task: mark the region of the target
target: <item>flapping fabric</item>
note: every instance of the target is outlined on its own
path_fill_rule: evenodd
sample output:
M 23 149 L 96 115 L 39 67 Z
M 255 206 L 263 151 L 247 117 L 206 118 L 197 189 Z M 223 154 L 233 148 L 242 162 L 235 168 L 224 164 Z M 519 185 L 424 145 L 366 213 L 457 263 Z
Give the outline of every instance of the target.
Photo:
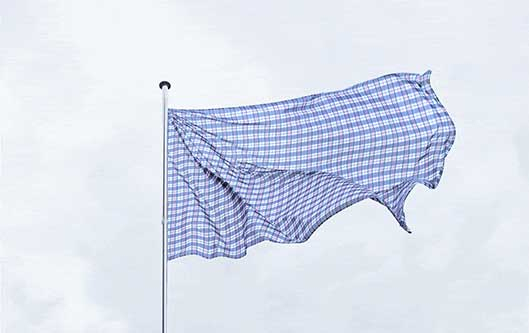
M 248 247 L 265 240 L 282 243 L 297 243 L 306 241 L 325 220 L 339 211 L 367 197 L 386 206 L 401 226 L 408 231 L 403 208 L 407 195 L 418 182 L 432 189 L 437 186 L 443 172 L 444 160 L 455 139 L 455 126 L 430 85 L 431 71 L 422 74 L 400 73 L 387 75 L 358 84 L 343 90 L 318 94 L 267 104 L 211 109 L 169 109 L 168 166 L 168 259 L 188 255 L 197 255 L 207 258 L 220 256 L 238 258 L 244 256 Z

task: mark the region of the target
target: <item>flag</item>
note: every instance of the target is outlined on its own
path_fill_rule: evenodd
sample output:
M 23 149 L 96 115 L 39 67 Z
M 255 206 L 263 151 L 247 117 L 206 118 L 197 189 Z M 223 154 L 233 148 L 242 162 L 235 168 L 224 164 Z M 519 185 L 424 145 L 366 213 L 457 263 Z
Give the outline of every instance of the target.
M 404 202 L 415 184 L 420 183 L 432 189 L 437 187 L 443 171 L 444 161 L 455 140 L 455 126 L 430 85 L 431 70 L 423 74 L 399 73 L 389 74 L 357 84 L 343 90 L 322 93 L 270 103 L 235 107 L 200 109 L 168 109 L 167 161 L 168 179 L 168 260 L 187 255 L 197 255 L 207 258 L 222 257 L 239 258 L 245 255 L 248 247 L 266 240 L 279 243 L 300 243 L 306 241 L 323 222 L 341 210 L 364 199 L 371 199 L 385 206 L 404 230 L 410 232 L 405 221 Z

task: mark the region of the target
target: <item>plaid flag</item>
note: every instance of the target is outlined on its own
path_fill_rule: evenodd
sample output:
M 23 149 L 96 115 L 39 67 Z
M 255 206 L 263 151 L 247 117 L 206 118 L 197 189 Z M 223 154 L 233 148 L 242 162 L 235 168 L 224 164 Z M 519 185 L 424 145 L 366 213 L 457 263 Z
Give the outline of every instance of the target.
M 417 182 L 431 188 L 437 187 L 443 171 L 444 160 L 455 139 L 455 126 L 430 85 L 431 70 L 423 74 L 399 73 L 382 76 L 339 91 L 323 93 L 272 103 L 237 107 L 202 109 L 168 109 L 168 260 L 187 255 L 197 255 L 207 258 L 219 257 L 242 258 L 249 247 L 265 240 L 281 243 L 298 243 L 306 241 L 323 222 L 339 211 L 368 197 L 386 206 L 401 226 L 408 232 L 403 208 L 406 197 Z

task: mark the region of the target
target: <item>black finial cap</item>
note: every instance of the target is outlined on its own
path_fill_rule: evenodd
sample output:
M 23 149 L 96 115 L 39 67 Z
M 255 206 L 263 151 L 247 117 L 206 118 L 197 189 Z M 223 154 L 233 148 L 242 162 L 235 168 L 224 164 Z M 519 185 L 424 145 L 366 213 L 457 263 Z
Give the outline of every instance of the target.
M 159 88 L 162 89 L 163 89 L 164 86 L 168 87 L 166 88 L 169 89 L 171 88 L 171 84 L 169 82 L 165 81 L 161 81 L 159 84 Z

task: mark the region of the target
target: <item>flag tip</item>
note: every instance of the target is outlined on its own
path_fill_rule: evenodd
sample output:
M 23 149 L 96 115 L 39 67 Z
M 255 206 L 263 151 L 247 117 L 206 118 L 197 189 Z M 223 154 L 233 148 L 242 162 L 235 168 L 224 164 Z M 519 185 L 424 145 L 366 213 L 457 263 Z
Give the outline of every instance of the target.
M 161 81 L 159 84 L 159 88 L 162 89 L 163 89 L 164 86 L 166 86 L 168 90 L 169 89 L 171 88 L 171 84 L 167 81 Z

